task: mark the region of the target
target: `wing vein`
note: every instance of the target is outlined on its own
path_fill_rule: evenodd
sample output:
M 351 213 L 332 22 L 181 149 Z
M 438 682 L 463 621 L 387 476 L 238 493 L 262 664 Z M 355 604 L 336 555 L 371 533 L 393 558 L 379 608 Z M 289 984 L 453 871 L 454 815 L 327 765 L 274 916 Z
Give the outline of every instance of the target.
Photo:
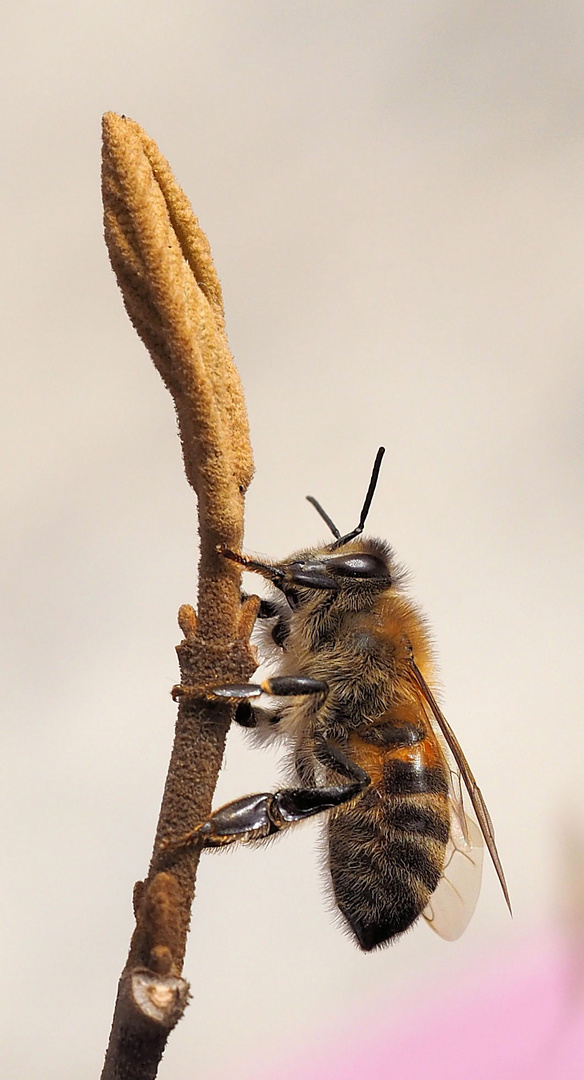
M 412 658 L 410 662 L 414 684 L 429 707 L 459 769 L 477 817 L 478 823 L 494 866 L 508 907 L 512 915 L 512 909 L 508 889 L 504 873 L 495 842 L 494 828 L 485 802 L 465 755 L 453 731 L 438 705 L 422 674 Z

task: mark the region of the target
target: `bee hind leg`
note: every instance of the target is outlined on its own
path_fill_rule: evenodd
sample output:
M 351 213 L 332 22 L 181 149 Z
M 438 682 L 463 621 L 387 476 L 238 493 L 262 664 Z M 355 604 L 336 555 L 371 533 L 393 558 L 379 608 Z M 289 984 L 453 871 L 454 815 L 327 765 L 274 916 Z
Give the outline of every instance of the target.
M 334 808 L 356 797 L 370 781 L 368 776 L 359 769 L 361 776 L 350 783 L 334 786 L 309 789 L 301 788 L 280 790 L 274 793 L 262 793 L 243 797 L 227 804 L 215 811 L 203 822 L 180 838 L 162 840 L 161 850 L 172 852 L 199 842 L 201 847 L 220 847 L 239 842 L 262 841 L 307 818 Z

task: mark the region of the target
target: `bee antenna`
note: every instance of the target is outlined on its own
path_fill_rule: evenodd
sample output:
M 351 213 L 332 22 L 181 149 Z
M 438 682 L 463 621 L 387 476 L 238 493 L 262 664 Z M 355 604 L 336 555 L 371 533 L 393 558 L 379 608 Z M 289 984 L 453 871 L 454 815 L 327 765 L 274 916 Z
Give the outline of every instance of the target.
M 381 464 L 385 451 L 385 447 L 381 446 L 378 450 L 373 467 L 369 485 L 360 516 L 359 523 L 355 529 L 349 533 L 343 536 L 339 536 L 331 547 L 332 551 L 359 535 L 363 532 L 365 522 L 370 508 L 380 472 Z
M 312 496 L 306 496 L 307 501 L 311 503 L 325 522 L 335 537 L 339 539 L 341 535 L 340 531 L 318 501 Z

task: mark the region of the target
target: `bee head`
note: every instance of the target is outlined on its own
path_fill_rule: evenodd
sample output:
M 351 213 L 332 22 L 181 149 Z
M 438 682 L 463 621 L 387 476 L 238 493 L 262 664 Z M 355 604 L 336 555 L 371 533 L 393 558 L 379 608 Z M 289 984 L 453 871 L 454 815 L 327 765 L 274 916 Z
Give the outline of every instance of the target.
M 307 497 L 336 537 L 333 542 L 320 548 L 302 551 L 281 563 L 259 562 L 222 547 L 219 549 L 223 555 L 234 560 L 243 567 L 261 574 L 285 595 L 291 607 L 305 606 L 313 601 L 316 605 L 334 603 L 335 594 L 339 594 L 357 608 L 392 585 L 391 550 L 383 540 L 361 537 L 376 486 L 385 449 L 381 447 L 377 452 L 368 489 L 357 527 L 343 536 L 315 498 Z
M 376 456 L 368 488 L 357 527 L 343 535 L 317 500 L 311 496 L 306 496 L 330 529 L 335 538 L 333 542 L 321 549 L 302 552 L 292 558 L 286 565 L 285 573 L 280 581 L 275 583 L 284 591 L 292 605 L 306 601 L 308 597 L 298 591 L 305 589 L 315 592 L 349 595 L 366 597 L 391 586 L 392 580 L 390 565 L 391 553 L 389 547 L 382 541 L 361 537 L 376 486 L 385 449 L 380 447 Z
M 392 585 L 391 550 L 383 540 L 363 537 L 343 544 L 342 548 L 330 545 L 297 553 L 283 564 L 284 576 L 280 582 L 274 582 L 286 595 L 292 607 L 303 606 L 312 598 L 317 602 L 328 596 L 333 603 L 336 594 L 349 595 L 366 599 L 377 593 L 388 589 Z

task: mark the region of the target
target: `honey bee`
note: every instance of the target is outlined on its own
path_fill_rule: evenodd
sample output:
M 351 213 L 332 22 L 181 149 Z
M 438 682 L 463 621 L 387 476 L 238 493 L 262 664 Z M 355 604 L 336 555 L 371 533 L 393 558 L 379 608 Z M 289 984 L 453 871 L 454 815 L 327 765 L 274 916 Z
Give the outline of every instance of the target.
M 404 578 L 386 541 L 362 536 L 385 449 L 378 452 L 357 528 L 343 536 L 315 498 L 308 497 L 335 537 L 331 543 L 298 552 L 282 562 L 259 561 L 222 547 L 222 555 L 271 582 L 271 597 L 262 600 L 257 621 L 275 656 L 276 673 L 243 685 L 174 688 L 174 696 L 237 701 L 236 722 L 269 736 L 284 736 L 292 747 L 293 786 L 240 798 L 220 808 L 184 836 L 164 842 L 165 849 L 177 851 L 192 842 L 208 847 L 263 840 L 313 815 L 325 814 L 328 867 L 334 900 L 346 927 L 364 952 L 389 944 L 423 916 L 434 930 L 449 941 L 461 936 L 474 910 L 480 889 L 483 837 L 510 909 L 509 896 L 487 808 L 467 761 L 432 692 L 432 652 L 426 621 L 404 591 Z M 462 783 L 471 802 L 479 826 L 464 809 Z

